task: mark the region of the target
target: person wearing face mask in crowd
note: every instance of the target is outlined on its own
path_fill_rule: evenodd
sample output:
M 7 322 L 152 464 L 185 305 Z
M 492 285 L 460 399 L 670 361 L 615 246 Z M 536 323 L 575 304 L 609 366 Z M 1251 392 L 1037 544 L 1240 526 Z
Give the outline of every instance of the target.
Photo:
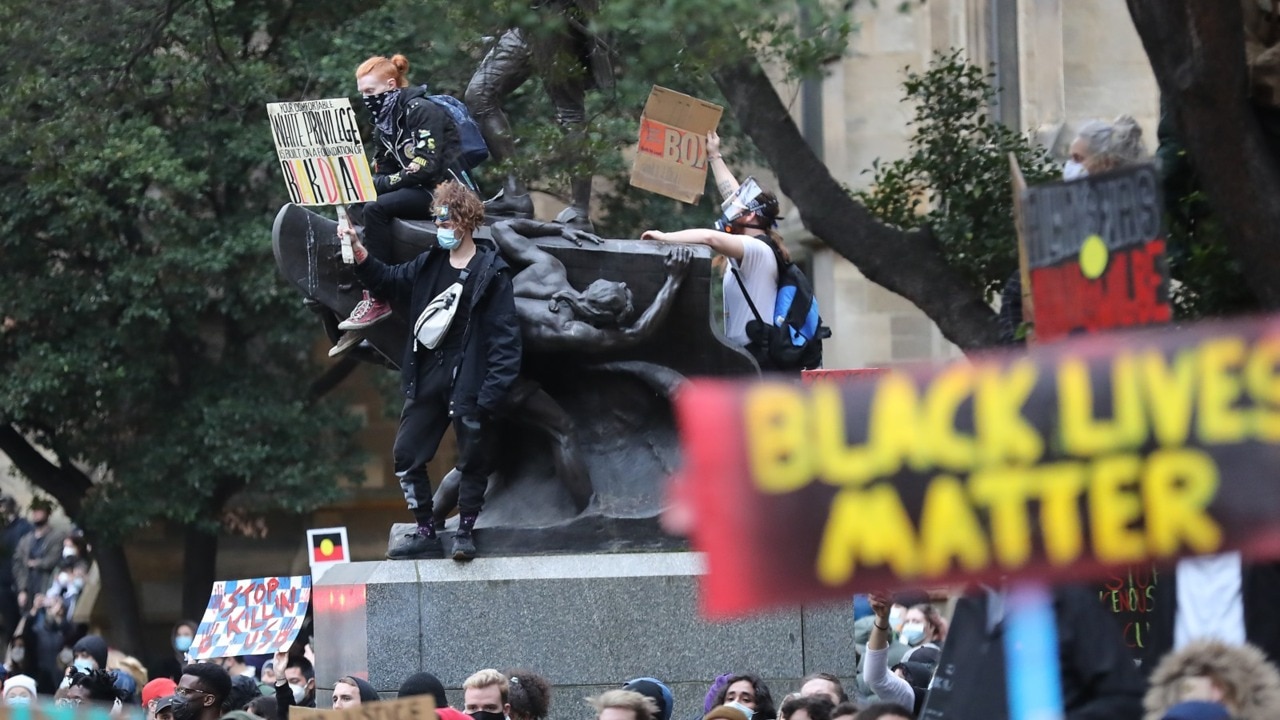
M 10 643 L 4 663 L 6 674 L 10 676 L 17 674 L 25 673 L 27 668 L 26 648 L 25 641 L 21 636 L 15 636 Z
M 515 303 L 511 271 L 491 240 L 476 241 L 473 234 L 483 222 L 484 210 L 478 195 L 459 183 L 450 180 L 436 189 L 437 246 L 404 264 L 389 266 L 366 249 L 355 230 L 346 229 L 356 258 L 355 274 L 376 295 L 388 298 L 394 310 L 412 326 L 431 302 L 456 283 L 461 283 L 461 297 L 456 300 L 456 312 L 444 334 L 430 350 L 411 332 L 400 364 L 405 401 L 393 449 L 393 464 L 417 527 L 388 550 L 388 559 L 440 558 L 444 552 L 433 517 L 432 492 L 426 465 L 432 459 L 447 428 L 452 425 L 457 438 L 459 457 L 455 466 L 461 475 L 458 503 L 459 525 L 455 534 L 452 558 L 461 561 L 473 559 L 477 552 L 473 532 L 495 459 L 492 418 L 505 404 L 520 370 L 522 339 Z
M 30 676 L 19 674 L 10 676 L 3 684 L 4 703 L 8 706 L 31 705 L 36 702 L 38 693 L 36 681 Z
M 7 643 L 16 630 L 22 611 L 19 605 L 13 563 L 17 546 L 23 537 L 33 531 L 31 523 L 18 512 L 16 501 L 12 497 L 4 496 L 0 498 L 0 520 L 3 524 L 3 528 L 0 532 L 0 639 Z
M 64 668 L 71 666 L 75 657 L 73 650 L 65 644 L 71 628 L 66 619 L 64 606 L 60 598 L 50 598 L 41 593 L 36 598 L 23 626 L 24 661 L 27 666 L 27 674 L 34 676 L 42 693 L 52 694 L 64 678 Z
M 277 673 L 277 679 L 274 688 L 279 717 L 283 719 L 288 717 L 288 707 L 293 706 L 312 708 L 316 707 L 315 696 L 315 674 L 313 665 L 305 657 L 292 657 L 286 652 L 277 652 L 273 661 L 276 668 L 284 667 L 283 674 Z
M 463 683 L 464 695 L 464 712 L 474 720 L 506 720 L 511 710 L 509 702 L 509 682 L 507 677 L 495 669 L 490 668 L 478 671 L 467 678 Z
M 925 647 L 939 648 L 946 638 L 947 624 L 945 620 L 933 605 L 924 602 L 913 606 L 905 613 L 899 641 L 913 649 Z M 909 651 L 902 656 L 903 661 L 910 660 L 913 651 Z
M 186 655 L 190 648 L 199 625 L 193 620 L 183 620 L 175 624 L 171 632 L 170 652 L 161 657 L 154 659 L 147 667 L 149 678 L 155 678 L 166 677 L 176 682 L 181 676 L 182 669 L 186 663 Z
M 773 720 L 777 715 L 772 695 L 768 687 L 758 675 L 740 672 L 729 677 L 724 688 L 716 697 L 714 705 L 735 708 L 744 713 L 746 720 Z
M 214 663 L 189 664 L 182 669 L 181 677 L 174 691 L 173 716 L 175 720 L 216 720 L 222 715 L 225 702 L 231 691 L 232 685 L 231 678 L 222 667 Z
M 66 533 L 49 524 L 52 505 L 48 500 L 37 498 L 31 504 L 29 515 L 33 530 L 19 541 L 14 553 L 12 568 L 20 606 L 24 610 L 29 608 L 35 596 L 44 592 L 50 584 L 52 573 L 61 559 Z
M 1069 146 L 1069 156 L 1063 167 L 1063 179 L 1069 181 L 1077 180 L 1088 176 L 1122 168 L 1148 160 L 1149 156 L 1143 143 L 1141 128 L 1132 116 L 1122 115 L 1110 122 L 1094 120 L 1084 124 Z M 1001 344 L 1025 344 L 1025 338 L 1018 338 L 1018 330 L 1024 322 L 1022 307 L 1022 279 L 1020 271 L 1016 271 L 1007 279 L 1001 294 L 1001 304 L 998 318 Z
M 428 98 L 427 86 L 410 87 L 407 77 L 409 62 L 402 54 L 388 58 L 375 55 L 359 65 L 355 72 L 357 87 L 374 126 L 373 180 L 378 196 L 376 200 L 363 206 L 364 242 L 370 254 L 385 264 L 393 264 L 391 223 L 395 218 L 424 220 L 431 217 L 434 190 L 445 180 L 463 177 L 461 145 L 456 126 L 447 111 Z M 329 354 L 333 358 L 359 343 L 362 337 L 359 331 L 389 318 L 392 310 L 386 299 L 366 289 L 363 299 L 338 329 L 346 331 Z

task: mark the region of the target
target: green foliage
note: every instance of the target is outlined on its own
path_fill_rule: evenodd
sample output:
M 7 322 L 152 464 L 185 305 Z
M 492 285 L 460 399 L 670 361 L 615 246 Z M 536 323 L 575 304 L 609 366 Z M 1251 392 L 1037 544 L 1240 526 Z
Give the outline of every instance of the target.
M 1227 316 L 1260 311 L 1259 303 L 1245 281 L 1238 263 L 1231 255 L 1226 245 L 1222 226 L 1210 211 L 1208 202 L 1201 190 L 1193 189 L 1181 197 L 1165 201 L 1170 210 L 1166 217 L 1168 244 L 1167 254 L 1170 276 L 1175 281 L 1170 291 L 1176 318 L 1192 320 L 1218 316 Z
M 314 320 L 276 273 L 268 235 L 280 191 L 269 133 L 245 130 L 266 125 L 264 103 L 295 94 L 288 70 L 299 62 L 264 34 L 286 22 L 274 3 L 69 2 L 21 0 L 3 9 L 3 70 L 12 81 L 0 101 L 1 140 L 0 253 L 5 259 L 0 305 L 6 328 L 0 338 L 0 419 L 30 433 L 40 444 L 102 473 L 81 519 L 104 537 L 118 537 L 157 518 L 213 526 L 229 501 L 258 513 L 303 511 L 336 499 L 336 477 L 356 474 L 359 454 L 348 438 L 354 422 L 338 402 L 308 400 L 308 381 L 319 372 L 306 353 L 316 336 Z
M 965 61 L 959 50 L 937 55 L 925 72 L 909 71 L 903 84 L 905 100 L 914 106 L 909 157 L 887 163 L 875 162 L 870 170 L 874 180 L 871 189 L 854 193 L 881 221 L 904 230 L 927 224 L 937 239 L 948 262 L 991 298 L 1017 267 L 1017 246 L 1008 156 L 1011 152 L 1017 159 L 1029 185 L 1053 179 L 1059 173 L 1046 151 L 1015 131 L 990 119 L 990 104 L 996 93 L 991 75 Z

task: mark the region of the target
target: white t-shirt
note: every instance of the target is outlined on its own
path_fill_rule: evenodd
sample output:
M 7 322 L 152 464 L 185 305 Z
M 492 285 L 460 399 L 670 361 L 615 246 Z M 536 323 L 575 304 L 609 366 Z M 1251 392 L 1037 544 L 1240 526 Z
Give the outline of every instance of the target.
M 1176 570 L 1176 602 L 1174 647 L 1179 648 L 1197 639 L 1216 639 L 1229 644 L 1238 645 L 1246 641 L 1242 587 L 1242 572 L 1241 555 L 1235 551 L 1222 554 L 1188 558 L 1179 561 Z
M 726 337 L 732 342 L 744 346 L 748 343 L 745 327 L 747 323 L 755 318 L 732 271 L 736 266 L 758 312 L 767 323 L 771 320 L 777 293 L 777 263 L 772 248 L 765 242 L 753 236 L 742 236 L 744 253 L 741 262 L 730 259 L 723 280 L 723 298 L 725 318 L 724 328 Z

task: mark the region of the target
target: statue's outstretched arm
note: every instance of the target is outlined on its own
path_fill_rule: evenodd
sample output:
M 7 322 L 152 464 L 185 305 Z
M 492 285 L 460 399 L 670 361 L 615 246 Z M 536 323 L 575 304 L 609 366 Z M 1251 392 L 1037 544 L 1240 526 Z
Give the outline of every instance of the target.
M 652 303 L 632 326 L 619 329 L 602 329 L 583 321 L 577 320 L 567 323 L 559 333 L 551 332 L 544 336 L 540 336 L 533 342 L 557 350 L 588 350 L 597 352 L 618 350 L 634 346 L 649 338 L 665 320 L 674 304 L 674 300 L 687 273 L 693 250 L 686 247 L 678 247 L 670 250 L 664 263 L 668 271 L 666 280 Z
M 539 247 L 532 238 L 560 236 L 580 246 L 585 242 L 600 244 L 601 240 L 593 234 L 571 228 L 561 223 L 548 222 L 519 218 L 504 220 L 491 226 L 492 237 L 505 257 L 519 265 L 526 266 L 543 263 L 550 261 L 560 262 Z

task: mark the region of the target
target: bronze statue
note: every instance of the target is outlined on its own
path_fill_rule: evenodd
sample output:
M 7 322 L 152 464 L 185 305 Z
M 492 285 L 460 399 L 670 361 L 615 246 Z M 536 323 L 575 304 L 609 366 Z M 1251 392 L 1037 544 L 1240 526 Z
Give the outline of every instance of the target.
M 557 122 L 565 133 L 566 143 L 572 151 L 579 149 L 585 141 L 585 92 L 592 88 L 608 88 L 613 86 L 612 69 L 605 44 L 586 27 L 589 19 L 598 9 L 598 0 L 535 0 L 532 7 L 540 14 L 537 28 L 512 28 L 504 32 L 483 59 L 470 81 L 464 97 L 466 104 L 479 123 L 492 157 L 499 162 L 515 156 L 515 143 L 508 120 L 501 106 L 502 101 L 536 73 L 555 107 Z M 532 217 L 533 207 L 525 182 L 513 173 L 507 177 L 500 197 L 488 203 L 488 212 L 494 216 Z M 585 175 L 572 180 L 572 204 L 557 216 L 557 220 L 581 229 L 591 230 L 590 214 L 591 176 Z
M 531 349 L 550 352 L 573 351 L 592 353 L 628 348 L 644 341 L 667 316 L 686 273 L 692 253 L 688 247 L 671 248 L 663 264 L 668 272 L 666 280 L 652 303 L 634 323 L 629 323 L 634 311 L 632 294 L 625 282 L 596 279 L 582 292 L 570 285 L 564 263 L 534 243 L 533 238 L 560 236 L 580 246 L 585 242 L 602 243 L 597 236 L 562 224 L 517 219 L 503 221 L 491 226 L 492 237 L 504 257 L 516 272 L 513 283 L 518 313 L 525 341 Z

